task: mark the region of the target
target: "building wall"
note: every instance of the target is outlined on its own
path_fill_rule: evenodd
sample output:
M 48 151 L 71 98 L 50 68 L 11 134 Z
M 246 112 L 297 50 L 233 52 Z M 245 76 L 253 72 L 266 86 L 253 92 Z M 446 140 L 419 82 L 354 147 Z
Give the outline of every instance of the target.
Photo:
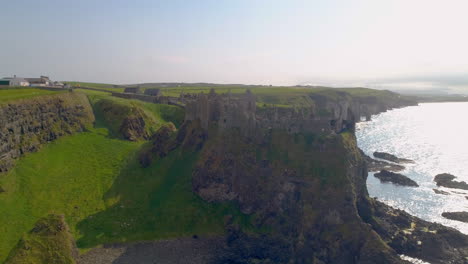
M 29 82 L 22 80 L 14 80 L 14 79 L 10 81 L 10 86 L 29 86 Z

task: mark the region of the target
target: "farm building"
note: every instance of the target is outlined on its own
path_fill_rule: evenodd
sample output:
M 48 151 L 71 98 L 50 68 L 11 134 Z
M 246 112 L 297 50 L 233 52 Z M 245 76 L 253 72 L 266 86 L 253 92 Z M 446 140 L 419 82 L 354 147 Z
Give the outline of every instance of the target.
M 160 89 L 156 88 L 149 88 L 151 89 L 146 89 L 144 92 L 145 95 L 153 96 L 157 96 L 161 95 Z
M 16 75 L 13 77 L 7 77 L 0 80 L 0 85 L 17 86 L 29 86 L 29 82 L 24 78 L 18 77 L 17 78 Z
M 138 87 L 127 87 L 126 89 L 125 87 L 124 93 L 133 93 L 138 94 L 136 93 L 141 93 L 140 88 Z
M 10 84 L 10 80 L 8 79 L 0 79 L 0 86 L 9 86 Z
M 26 78 L 26 79 L 32 87 L 37 86 L 41 87 L 42 86 L 49 86 L 51 85 L 51 81 L 50 81 L 49 77 L 45 76 L 40 76 L 40 78 Z

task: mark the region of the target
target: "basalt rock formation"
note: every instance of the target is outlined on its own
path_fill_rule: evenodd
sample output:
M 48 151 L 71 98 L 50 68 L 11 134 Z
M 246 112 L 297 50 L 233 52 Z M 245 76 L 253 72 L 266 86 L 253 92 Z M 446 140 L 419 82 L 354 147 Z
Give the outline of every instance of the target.
M 361 154 L 366 160 L 369 172 L 377 172 L 383 170 L 391 171 L 396 172 L 401 171 L 405 169 L 405 167 L 401 165 L 380 160 L 377 160 L 372 158 L 367 155 L 362 151 L 361 150 Z
M 302 106 L 278 107 L 256 107 L 256 96 L 249 91 L 244 94 L 216 94 L 213 89 L 209 94 L 199 94 L 186 101 L 186 121 L 199 120 L 203 128 L 207 129 L 210 124 L 215 124 L 220 130 L 232 128 L 240 129 L 243 135 L 254 135 L 258 129 L 282 129 L 291 134 L 304 132 L 321 133 L 339 132 L 345 129 L 353 129 L 355 124 L 362 117 L 368 117 L 391 109 L 416 104 L 410 101 L 395 99 L 382 102 L 375 97 L 354 97 L 344 92 L 337 92 L 332 96 L 313 94 L 308 97 L 311 101 L 310 105 Z
M 375 173 L 374 176 L 380 180 L 382 182 L 390 182 L 398 185 L 405 186 L 417 187 L 419 186 L 417 183 L 406 176 L 398 173 L 394 173 L 386 170 L 383 170 L 378 173 Z
M 364 103 L 349 96 L 320 99 L 311 108 L 257 107 L 254 95 L 248 92 L 242 95 L 220 95 L 212 92 L 207 95 L 200 94 L 186 103 L 186 121 L 176 133 L 162 129 L 155 138 L 151 153 L 156 158 L 164 157 L 169 152 L 179 148 L 196 153 L 198 158 L 192 173 L 192 190 L 205 201 L 217 203 L 226 202 L 237 204 L 241 212 L 250 216 L 249 228 L 234 221 L 232 216 L 226 215 L 226 240 L 224 248 L 213 263 L 408 263 L 397 256 L 401 254 L 441 263 L 464 263 L 458 261 L 468 257 L 466 236 L 455 230 L 438 225 L 433 228 L 431 224 L 379 203 L 369 198 L 366 186 L 367 164 L 356 144 L 354 133 L 354 124 L 364 108 L 389 109 L 386 104 Z M 412 227 L 412 222 L 417 223 L 417 236 L 405 232 Z M 441 249 L 428 254 L 421 254 L 430 249 Z M 421 233 L 426 229 L 432 232 Z
M 403 263 L 394 250 L 384 243 L 367 222 L 373 215 L 366 188 L 367 166 L 357 147 L 353 131 L 355 123 L 365 105 L 344 94 L 336 100 L 322 98 L 311 108 L 257 107 L 254 95 L 249 92 L 241 95 L 220 95 L 212 92 L 207 95 L 201 94 L 186 103 L 186 121 L 174 136 L 163 129 L 155 138 L 151 152 L 155 158 L 162 157 L 174 149 L 179 148 L 198 153 L 197 162 L 192 174 L 192 190 L 207 202 L 234 202 L 244 214 L 251 215 L 251 231 L 245 230 L 227 216 L 226 221 L 227 238 L 225 247 L 215 263 Z
M 373 219 L 369 222 L 373 228 L 387 244 L 399 254 L 403 254 L 429 262 L 433 264 L 463 264 L 468 263 L 468 236 L 461 233 L 455 229 L 438 224 L 425 221 L 411 215 L 401 210 L 396 209 L 375 200 L 372 200 Z
M 52 141 L 64 135 L 71 134 L 75 132 L 84 131 L 86 127 L 91 126 L 94 120 L 94 116 L 87 97 L 83 94 L 72 92 L 54 95 L 37 97 L 35 98 L 16 101 L 0 106 L 0 173 L 8 170 L 12 168 L 15 160 L 26 153 L 36 151 L 40 148 L 42 144 Z
M 460 181 L 455 181 L 453 180 L 457 177 L 456 176 L 446 173 L 442 173 L 444 174 L 439 174 L 435 176 L 434 181 L 436 182 L 437 186 L 442 186 L 447 188 L 451 188 L 468 190 L 468 185 L 467 183 L 463 181 L 459 182 Z
M 384 152 L 375 152 L 373 153 L 374 157 L 386 160 L 397 163 L 413 163 L 415 162 L 409 159 L 399 158 L 392 154 L 391 154 Z
M 468 212 L 446 212 L 442 213 L 442 216 L 448 219 L 459 221 L 463 222 L 468 223 Z

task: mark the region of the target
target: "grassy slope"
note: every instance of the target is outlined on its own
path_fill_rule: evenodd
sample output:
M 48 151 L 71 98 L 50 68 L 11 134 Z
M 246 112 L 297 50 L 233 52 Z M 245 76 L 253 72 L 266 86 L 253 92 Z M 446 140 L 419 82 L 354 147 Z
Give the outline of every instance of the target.
M 16 167 L 6 175 L 0 176 L 0 183 L 8 192 L 0 194 L 0 207 L 3 211 L 0 215 L 0 263 L 4 260 L 23 234 L 32 228 L 38 219 L 50 213 L 63 214 L 80 248 L 85 249 L 109 242 L 152 239 L 222 232 L 225 214 L 237 215 L 239 221 L 247 222 L 248 218 L 240 214 L 233 205 L 205 203 L 191 192 L 191 166 L 197 158 L 194 153 L 176 153 L 144 170 L 137 162 L 137 153 L 145 142 L 130 142 L 109 137 L 109 130 L 103 120 L 98 117 L 94 128 L 87 132 L 61 138 L 45 146 L 38 152 L 29 154 L 19 160 Z M 181 114 L 168 106 L 147 105 L 138 101 L 137 103 L 151 113 L 161 124 L 170 121 L 181 122 Z M 88 94 L 94 104 L 100 99 L 110 97 L 104 93 L 90 92 Z
M 140 143 L 135 143 L 107 138 L 105 129 L 98 129 L 62 138 L 47 145 L 40 152 L 29 154 L 18 162 L 14 170 L 1 178 L 2 185 L 8 191 L 0 195 L 0 207 L 3 211 L 0 215 L 0 232 L 3 236 L 0 240 L 0 261 L 4 259 L 23 233 L 30 229 L 39 218 L 51 213 L 65 214 L 71 229 L 76 235 L 75 228 L 76 224 L 90 215 L 105 209 L 105 203 L 102 198 L 118 173 L 125 165 L 126 156 L 139 147 Z
M 0 104 L 15 100 L 24 99 L 30 98 L 38 96 L 55 94 L 59 93 L 64 91 L 51 91 L 38 89 L 30 88 L 7 89 L 1 89 L 0 87 Z
M 168 122 L 172 122 L 178 127 L 183 122 L 184 116 L 183 110 L 175 106 L 149 103 L 137 100 L 129 100 L 111 96 L 110 94 L 103 92 L 81 89 L 77 89 L 77 91 L 86 93 L 94 107 L 96 118 L 104 122 L 99 125 L 109 128 L 114 137 L 117 135 L 121 122 L 129 112 L 136 108 L 143 110 L 146 119 L 145 122 L 148 126 L 147 129 L 149 130 L 150 134 L 155 132 L 160 126 Z M 116 106 L 113 115 L 105 115 L 102 111 L 102 106 L 112 106 L 112 105 Z
M 15 248 L 10 254 L 6 263 L 7 264 L 45 263 L 52 264 L 74 264 L 75 262 L 73 256 L 75 252 L 75 243 L 62 216 L 56 215 L 48 215 L 48 216 L 40 219 L 29 233 L 24 235 Z

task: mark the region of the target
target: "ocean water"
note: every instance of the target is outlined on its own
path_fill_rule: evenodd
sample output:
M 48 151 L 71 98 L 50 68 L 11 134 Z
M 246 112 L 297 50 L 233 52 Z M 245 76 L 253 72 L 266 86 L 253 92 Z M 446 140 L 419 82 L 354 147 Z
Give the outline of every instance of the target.
M 464 233 L 468 234 L 468 224 L 443 218 L 440 214 L 444 212 L 461 211 L 468 211 L 468 191 L 437 187 L 433 180 L 434 176 L 440 173 L 449 173 L 457 176 L 457 181 L 468 181 L 468 103 L 426 103 L 414 106 L 393 110 L 373 116 L 371 121 L 357 123 L 356 133 L 359 147 L 367 154 L 372 157 L 373 151 L 382 151 L 390 153 L 402 158 L 408 158 L 414 160 L 415 164 L 405 164 L 406 168 L 402 173 L 417 182 L 421 186 L 416 188 L 399 186 L 389 183 L 382 183 L 370 172 L 368 177 L 367 184 L 369 195 L 394 207 L 404 210 L 413 215 L 432 222 L 437 222 L 457 229 Z M 436 194 L 432 189 L 439 189 L 450 193 L 450 195 Z

